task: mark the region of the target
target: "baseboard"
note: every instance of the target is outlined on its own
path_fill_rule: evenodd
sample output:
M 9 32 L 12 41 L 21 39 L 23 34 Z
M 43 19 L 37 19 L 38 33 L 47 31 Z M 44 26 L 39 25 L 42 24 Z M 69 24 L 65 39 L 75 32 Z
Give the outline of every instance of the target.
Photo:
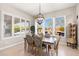
M 24 42 L 24 41 L 20 42 L 19 42 L 8 46 L 0 48 L 0 50 L 3 50 L 14 46 L 20 44 Z

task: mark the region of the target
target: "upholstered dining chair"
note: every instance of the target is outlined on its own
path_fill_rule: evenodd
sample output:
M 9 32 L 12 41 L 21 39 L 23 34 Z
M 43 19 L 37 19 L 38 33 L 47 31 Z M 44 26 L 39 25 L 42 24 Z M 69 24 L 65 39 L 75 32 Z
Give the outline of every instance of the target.
M 40 33 L 39 36 L 43 38 L 44 37 L 43 33 Z
M 54 46 L 51 50 L 51 52 L 52 52 L 57 55 L 55 56 L 58 56 L 58 48 L 61 36 L 56 35 L 58 36 L 56 36 L 57 39 L 54 44 Z
M 42 38 L 43 40 L 43 38 L 39 36 L 35 35 L 34 37 L 35 49 L 35 55 L 43 55 L 42 52 L 43 54 L 43 49 L 47 47 L 43 46 Z
M 32 36 L 28 35 L 26 37 L 28 45 L 28 52 L 31 51 L 32 51 L 33 47 L 33 40 Z
M 38 52 L 39 55 L 42 55 L 42 38 L 40 37 L 36 36 L 34 37 L 35 49 L 35 56 Z

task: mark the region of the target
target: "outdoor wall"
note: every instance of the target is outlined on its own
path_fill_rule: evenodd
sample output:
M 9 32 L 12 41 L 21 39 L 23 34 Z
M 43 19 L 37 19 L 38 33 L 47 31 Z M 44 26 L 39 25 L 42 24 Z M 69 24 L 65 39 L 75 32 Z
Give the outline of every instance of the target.
M 66 26 L 65 24 L 66 28 L 66 37 L 68 37 L 68 32 L 69 34 L 68 29 L 68 24 L 71 23 L 76 23 L 75 14 L 76 13 L 75 6 L 70 8 L 65 9 L 52 12 L 45 14 L 44 13 L 45 18 L 48 17 L 52 17 L 53 18 L 61 16 L 65 16 L 66 18 Z M 65 42 L 66 42 L 67 39 L 62 40 Z
M 1 31 L 2 31 L 1 28 L 1 19 L 2 21 L 1 16 L 1 12 L 0 13 L 0 50 L 8 47 L 23 41 L 24 37 L 24 36 L 15 37 L 15 36 L 11 38 L 7 39 L 1 39 L 1 34 L 2 36 Z M 17 9 L 7 4 L 0 4 L 0 11 L 3 11 L 11 14 L 23 17 L 27 19 L 32 20 L 33 19 L 31 15 L 28 14 L 23 12 L 23 11 Z

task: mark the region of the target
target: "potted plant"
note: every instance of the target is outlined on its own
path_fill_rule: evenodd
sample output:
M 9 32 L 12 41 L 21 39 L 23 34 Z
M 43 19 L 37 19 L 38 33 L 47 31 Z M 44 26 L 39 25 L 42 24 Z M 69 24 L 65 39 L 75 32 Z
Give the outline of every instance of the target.
M 30 27 L 30 28 L 32 35 L 35 33 L 35 26 L 34 25 Z

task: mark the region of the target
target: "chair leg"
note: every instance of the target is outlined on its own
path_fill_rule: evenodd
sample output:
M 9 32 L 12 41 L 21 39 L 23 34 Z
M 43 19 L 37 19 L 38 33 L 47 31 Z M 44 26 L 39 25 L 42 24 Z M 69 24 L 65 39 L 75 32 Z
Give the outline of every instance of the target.
M 42 49 L 40 47 L 39 51 L 39 55 L 42 56 Z
M 38 48 L 36 49 L 35 50 L 35 55 L 38 56 L 36 55 L 42 56 L 42 49 Z
M 24 42 L 24 49 L 26 52 L 26 39 Z
M 56 56 L 58 56 L 58 50 L 56 50 Z
M 67 41 L 67 45 L 68 47 L 68 43 Z
M 36 55 L 36 48 L 34 48 L 34 55 Z
M 31 46 L 29 44 L 28 46 L 28 52 L 32 51 L 31 50 Z
M 52 52 L 50 48 L 49 52 L 49 56 L 52 56 Z
M 37 53 L 36 54 L 37 50 L 35 47 L 35 52 L 34 50 L 35 53 L 35 57 Z
M 30 46 L 28 44 L 28 53 L 30 50 Z

